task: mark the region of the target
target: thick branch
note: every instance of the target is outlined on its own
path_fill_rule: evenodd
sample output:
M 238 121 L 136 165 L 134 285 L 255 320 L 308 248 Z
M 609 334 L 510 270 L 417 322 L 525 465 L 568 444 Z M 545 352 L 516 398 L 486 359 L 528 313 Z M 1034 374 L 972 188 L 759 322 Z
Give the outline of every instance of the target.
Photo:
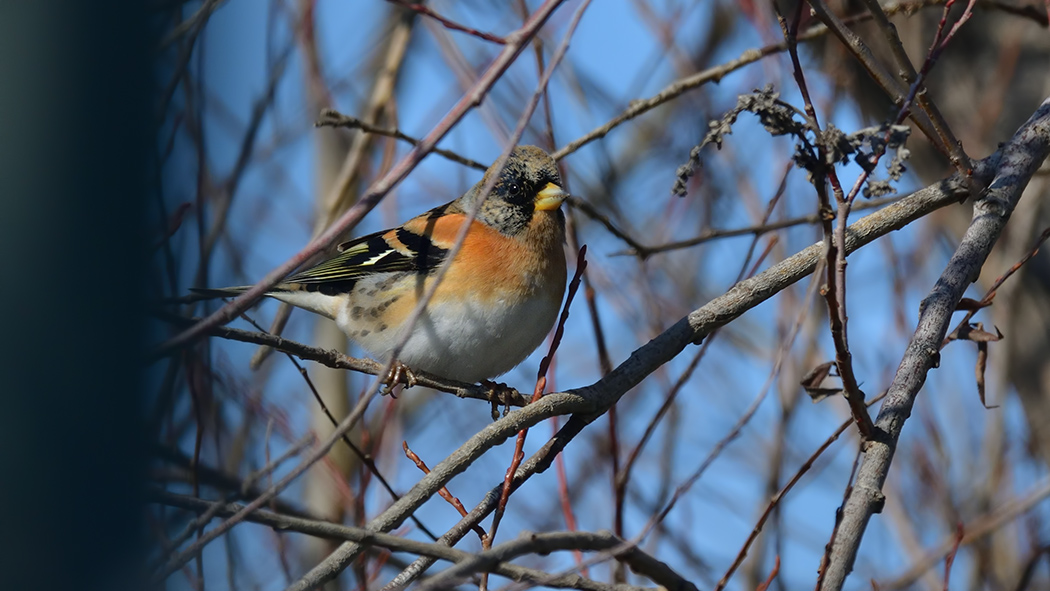
M 434 591 L 453 587 L 469 575 L 479 571 L 494 572 L 494 567 L 516 557 L 529 554 L 545 554 L 555 551 L 575 550 L 590 551 L 608 551 L 619 560 L 625 563 L 636 573 L 646 577 L 667 589 L 677 591 L 697 591 L 695 585 L 684 579 L 665 564 L 639 549 L 636 545 L 606 531 L 594 533 L 588 532 L 556 532 L 540 534 L 525 531 L 515 540 L 509 541 L 459 562 L 453 567 L 435 576 L 422 587 L 420 591 Z
M 954 312 L 967 287 L 979 276 L 980 270 L 1034 172 L 1050 153 L 1050 99 L 1048 98 L 1003 149 L 1001 161 L 987 193 L 974 204 L 973 219 L 957 249 L 929 295 L 921 304 L 919 321 L 877 418 L 876 426 L 885 433 L 884 437 L 870 443 L 858 473 L 857 480 L 843 506 L 842 519 L 832 543 L 829 563 L 822 586 L 823 590 L 839 590 L 852 569 L 863 534 L 872 515 L 880 510 L 884 500 L 882 490 L 901 431 L 929 371 L 939 364 L 939 350 Z

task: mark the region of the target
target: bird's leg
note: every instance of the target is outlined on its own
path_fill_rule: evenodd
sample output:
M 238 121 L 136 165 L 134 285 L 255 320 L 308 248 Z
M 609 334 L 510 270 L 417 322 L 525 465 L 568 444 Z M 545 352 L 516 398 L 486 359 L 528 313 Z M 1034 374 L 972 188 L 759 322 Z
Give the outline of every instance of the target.
M 406 388 L 410 388 L 416 385 L 416 378 L 411 369 L 399 361 L 394 360 L 391 367 L 384 380 L 385 387 L 383 393 L 384 395 L 389 394 L 393 395 L 393 391 L 395 387 L 403 382 Z
M 480 382 L 482 386 L 486 388 L 489 400 L 492 406 L 492 417 L 494 421 L 499 419 L 499 414 L 498 407 L 500 400 L 500 394 L 508 392 L 512 390 L 507 384 L 501 382 L 497 382 L 485 379 Z M 509 410 L 509 405 L 505 405 L 504 416 Z

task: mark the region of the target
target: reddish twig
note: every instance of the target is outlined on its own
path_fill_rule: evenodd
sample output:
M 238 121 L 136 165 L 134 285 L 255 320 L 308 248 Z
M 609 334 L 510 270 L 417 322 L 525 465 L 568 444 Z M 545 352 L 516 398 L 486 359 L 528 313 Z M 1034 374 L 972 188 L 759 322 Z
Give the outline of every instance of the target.
M 760 585 L 756 589 L 756 591 L 765 591 L 768 589 L 779 572 L 780 564 L 780 556 L 776 554 L 774 566 L 767 579 Z
M 786 495 L 812 467 L 816 461 L 849 427 L 853 423 L 852 419 L 843 422 L 799 468 L 788 482 L 774 494 L 731 565 L 717 585 L 714 591 L 721 591 L 747 556 L 748 551 L 761 532 L 766 522 L 776 508 Z M 885 391 L 865 403 L 870 406 L 881 400 L 886 395 Z
M 970 340 L 977 344 L 977 358 L 975 366 L 975 376 L 979 399 L 985 408 L 997 408 L 998 405 L 989 406 L 986 401 L 985 384 L 985 374 L 988 352 L 988 343 L 1002 339 L 1002 334 L 996 329 L 995 335 L 984 332 L 982 323 L 978 323 L 973 327 L 968 323 L 978 311 L 991 305 L 1000 287 L 1026 263 L 1037 254 L 1041 246 L 1050 236 L 1050 226 L 1040 234 L 1031 249 L 1019 260 L 993 282 L 981 300 L 977 301 L 964 299 L 956 309 L 967 309 L 967 312 L 951 332 L 947 334 L 942 341 L 940 349 L 945 348 L 950 341 L 959 339 Z
M 605 377 L 612 369 L 612 363 L 609 355 L 596 301 L 596 293 L 589 280 L 589 275 L 586 268 L 582 274 L 582 284 L 590 321 L 593 329 L 600 373 Z M 563 511 L 567 526 L 572 531 L 576 528 L 575 519 L 570 501 L 563 456 L 559 454 L 554 457 Z M 616 431 L 614 417 L 610 413 L 610 456 L 613 476 L 617 472 L 619 459 L 617 429 Z M 574 217 L 571 212 L 566 217 L 567 248 L 578 251 L 579 241 Z M 578 550 L 574 552 L 574 557 L 584 576 L 589 576 L 589 570 L 583 563 L 583 554 Z M 558 432 L 558 419 L 551 419 L 552 430 L 552 438 L 556 437 Z M 548 127 L 552 144 L 553 142 L 553 131 Z M 538 61 L 542 61 L 542 56 L 537 56 Z M 552 125 L 548 119 L 548 126 Z
M 583 289 L 589 317 L 593 330 L 598 359 L 599 372 L 603 377 L 612 371 L 612 363 L 609 354 L 604 331 L 596 301 L 596 292 L 590 282 L 588 274 L 585 270 L 582 276 Z M 615 406 L 609 409 L 609 456 L 613 481 L 613 494 L 617 495 L 616 479 L 620 469 L 620 456 L 618 430 L 615 410 Z M 567 220 L 567 241 L 571 249 L 579 244 L 574 218 L 570 215 Z M 618 513 L 614 513 L 614 533 L 623 538 L 622 520 L 618 518 Z M 560 454 L 555 459 L 561 472 L 564 461 Z M 615 506 L 619 506 L 623 503 L 621 496 L 616 496 Z M 582 565 L 582 553 L 577 553 L 579 558 L 578 563 Z M 572 508 L 563 501 L 563 505 L 569 510 Z
M 1041 245 L 1050 238 L 1050 227 L 1048 227 L 1039 236 L 1030 250 L 1025 255 L 994 281 L 982 299 L 977 302 L 971 304 L 967 313 L 954 329 L 948 333 L 942 342 L 942 349 L 952 340 L 951 335 L 959 334 L 961 328 L 967 324 L 979 310 L 992 304 L 999 288 L 1026 263 L 1038 253 Z
M 843 385 L 843 392 L 862 437 L 868 440 L 874 433 L 874 425 L 864 403 L 864 395 L 860 388 L 852 366 L 852 357 L 848 343 L 847 326 L 845 272 L 846 268 L 845 245 L 846 211 L 843 207 L 842 189 L 833 166 L 829 164 L 824 143 L 820 139 L 822 132 L 808 89 L 797 51 L 797 32 L 801 19 L 803 3 L 798 3 L 792 21 L 788 23 L 777 7 L 777 17 L 788 46 L 794 77 L 804 100 L 805 110 L 818 140 L 816 144 L 820 162 L 826 163 L 812 181 L 817 193 L 824 237 L 827 286 L 822 290 L 829 312 L 830 329 L 836 352 L 836 363 Z M 830 181 L 839 206 L 838 224 L 834 229 L 831 221 L 837 217 L 832 214 L 831 202 L 827 192 L 826 181 Z
M 564 326 L 568 318 L 570 306 L 575 296 L 582 279 L 582 274 L 586 266 L 586 245 L 580 247 L 577 257 L 577 268 L 569 286 L 567 297 L 556 329 L 547 354 L 541 361 L 537 374 L 537 378 L 531 403 L 535 403 L 541 398 L 546 387 L 547 379 L 546 375 L 554 355 L 559 347 L 564 330 Z M 523 447 L 528 433 L 528 429 L 522 429 L 518 434 L 511 464 L 505 474 L 503 485 L 499 502 L 493 516 L 493 522 L 483 547 L 486 551 L 490 548 L 505 511 L 510 494 L 513 479 L 524 457 Z
M 493 34 L 484 32 L 462 25 L 442 16 L 426 6 L 422 4 L 414 3 L 410 3 L 403 0 L 387 0 L 387 1 L 435 20 L 448 29 L 466 33 L 481 39 L 487 41 L 501 45 L 506 45 L 507 41 L 503 38 Z
M 943 591 L 949 591 L 950 571 L 959 548 L 964 536 L 965 530 L 962 522 L 958 522 L 957 526 L 954 545 L 948 554 L 945 559 L 945 569 L 943 581 Z
M 909 115 L 913 104 L 929 73 L 943 51 L 962 25 L 970 19 L 976 0 L 970 0 L 964 12 L 945 36 L 944 32 L 949 12 L 956 0 L 947 0 L 933 40 L 930 45 L 924 63 L 910 86 L 908 94 L 903 102 L 894 120 L 894 125 L 901 125 Z M 859 176 L 846 200 L 847 204 L 846 213 L 859 193 L 861 188 L 876 167 L 879 161 L 884 154 L 892 130 L 892 126 L 887 128 L 882 145 L 876 147 L 875 151 L 869 158 L 869 163 L 864 172 Z
M 467 512 L 461 501 L 456 497 L 452 495 L 446 485 L 438 491 L 438 494 L 456 509 L 461 516 L 466 516 Z M 406 455 L 425 475 L 430 473 L 429 468 L 423 460 L 409 448 L 407 441 L 403 441 L 402 446 Z M 479 537 L 483 544 L 487 538 L 485 531 L 479 526 L 475 524 L 471 528 Z
M 559 498 L 562 511 L 568 531 L 578 531 L 577 523 L 571 503 L 571 499 L 563 455 L 559 454 L 554 458 Z M 583 553 L 578 549 L 573 549 L 573 555 L 577 565 L 581 567 L 581 573 L 586 577 L 590 577 L 589 570 L 583 563 Z M 558 417 L 553 417 L 549 420 L 552 430 L 551 438 L 557 436 L 558 430 Z

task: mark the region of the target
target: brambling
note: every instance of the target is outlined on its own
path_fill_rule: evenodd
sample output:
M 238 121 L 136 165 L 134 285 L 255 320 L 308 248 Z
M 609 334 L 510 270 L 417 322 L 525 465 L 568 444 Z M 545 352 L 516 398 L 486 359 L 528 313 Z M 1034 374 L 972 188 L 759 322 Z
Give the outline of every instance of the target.
M 557 316 L 566 284 L 565 219 L 560 207 L 566 196 L 555 161 L 544 151 L 533 146 L 515 147 L 471 225 L 461 246 L 424 312 L 410 329 L 407 321 L 449 253 L 469 211 L 474 209 L 483 187 L 496 172 L 491 167 L 480 181 L 461 197 L 407 221 L 399 227 L 364 236 L 339 245 L 340 254 L 292 276 L 266 295 L 334 320 L 346 335 L 379 360 L 388 361 L 396 345 L 410 331 L 396 362 L 408 368 L 472 383 L 498 376 L 515 367 L 543 342 Z M 209 296 L 232 296 L 248 288 L 194 290 Z

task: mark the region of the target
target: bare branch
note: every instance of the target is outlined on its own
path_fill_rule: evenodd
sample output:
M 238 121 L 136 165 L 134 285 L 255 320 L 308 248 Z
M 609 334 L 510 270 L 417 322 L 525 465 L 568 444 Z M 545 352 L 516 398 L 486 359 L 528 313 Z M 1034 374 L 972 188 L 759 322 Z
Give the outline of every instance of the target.
M 844 504 L 842 522 L 833 541 L 829 564 L 822 586 L 824 590 L 840 590 L 853 566 L 859 546 L 868 522 L 885 501 L 882 490 L 901 431 L 929 371 L 939 365 L 939 350 L 954 311 L 969 284 L 977 278 L 984 262 L 1000 235 L 1030 178 L 1050 152 L 1050 99 L 1047 99 L 1003 149 L 1001 161 L 987 193 L 975 203 L 973 219 L 963 238 L 937 283 L 920 307 L 920 318 L 875 424 L 883 433 L 867 449 L 853 490 Z
M 290 531 L 330 539 L 351 541 L 371 546 L 459 563 L 475 564 L 476 555 L 444 545 L 417 541 L 389 534 L 372 532 L 365 529 L 318 520 L 297 517 L 261 509 L 251 513 L 246 520 L 268 526 L 278 531 Z M 550 587 L 580 589 L 586 591 L 650 591 L 644 588 L 627 585 L 611 585 L 587 579 L 576 575 L 552 576 L 544 571 L 508 564 L 502 560 L 486 561 L 489 571 L 512 579 L 528 581 Z M 232 516 L 243 510 L 243 505 L 235 503 L 218 503 L 156 489 L 147 489 L 146 494 L 149 502 L 225 517 Z M 571 536 L 558 533 L 534 535 L 531 551 L 554 551 L 574 547 L 602 549 L 622 542 L 608 535 L 594 534 L 575 534 L 568 532 Z M 654 580 L 673 580 L 677 576 L 669 568 L 637 550 L 641 556 L 635 559 L 643 572 L 651 573 Z M 498 546 L 491 551 L 511 558 L 519 554 L 514 551 L 521 547 L 520 542 L 512 541 Z
M 416 3 L 410 3 L 403 0 L 387 0 L 406 9 L 407 9 L 429 17 L 437 21 L 448 29 L 463 32 L 483 40 L 502 45 L 508 43 L 505 39 L 492 34 L 481 31 L 462 25 L 442 16 L 431 9 L 422 4 Z
M 559 532 L 542 534 L 523 532 L 518 539 L 504 543 L 464 561 L 434 577 L 421 587 L 421 591 L 432 591 L 453 587 L 465 577 L 475 572 L 490 571 L 494 565 L 527 554 L 543 554 L 562 550 L 609 551 L 616 559 L 624 562 L 636 573 L 650 579 L 665 588 L 680 591 L 696 591 L 696 586 L 684 579 L 665 564 L 642 551 L 635 545 L 607 532 Z
M 350 370 L 371 375 L 380 375 L 384 370 L 383 364 L 370 359 L 356 358 L 350 357 L 336 350 L 314 347 L 271 334 L 259 332 L 253 332 L 222 326 L 210 329 L 209 334 L 226 339 L 271 347 L 276 350 L 293 355 L 302 359 L 313 361 L 334 369 Z M 529 401 L 525 396 L 512 388 L 494 388 L 447 379 L 419 370 L 413 370 L 416 385 L 455 395 L 459 397 L 494 402 L 504 406 L 522 407 Z M 165 318 L 184 323 L 200 319 L 166 316 Z

